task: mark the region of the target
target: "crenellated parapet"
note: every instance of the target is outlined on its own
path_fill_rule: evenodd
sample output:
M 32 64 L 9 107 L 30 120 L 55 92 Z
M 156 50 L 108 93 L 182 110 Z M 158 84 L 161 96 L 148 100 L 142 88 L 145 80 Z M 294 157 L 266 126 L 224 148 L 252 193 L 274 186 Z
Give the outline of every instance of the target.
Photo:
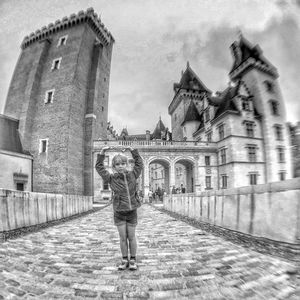
M 54 34 L 58 33 L 58 32 L 83 23 L 87 23 L 96 34 L 99 39 L 104 45 L 108 45 L 114 42 L 114 39 L 112 35 L 107 29 L 101 21 L 100 17 L 96 13 L 93 8 L 89 8 L 85 11 L 79 11 L 78 14 L 72 14 L 68 17 L 65 17 L 60 20 L 55 21 L 55 24 L 51 23 L 47 26 L 45 26 L 33 32 L 28 36 L 25 37 L 21 45 L 21 48 L 24 49 L 34 43 L 51 37 Z

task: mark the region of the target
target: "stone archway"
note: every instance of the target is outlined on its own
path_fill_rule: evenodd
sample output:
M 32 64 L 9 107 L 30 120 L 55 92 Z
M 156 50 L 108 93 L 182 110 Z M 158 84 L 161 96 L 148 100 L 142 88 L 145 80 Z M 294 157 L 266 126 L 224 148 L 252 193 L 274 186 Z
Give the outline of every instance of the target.
M 195 165 L 194 161 L 191 160 L 186 158 L 178 158 L 175 162 L 175 184 L 179 187 L 182 183 L 185 188 L 185 192 L 188 193 L 193 193 L 195 190 Z M 181 174 L 180 173 L 181 177 L 178 177 L 178 174 L 176 174 L 176 168 L 181 168 L 176 166 L 182 166 L 183 170 Z M 176 180 L 176 179 L 181 178 L 181 183 L 178 179 L 177 181 Z
M 159 187 L 163 190 L 168 193 L 170 192 L 170 162 L 165 158 L 152 158 L 148 163 L 148 170 L 149 170 L 148 174 L 143 175 L 145 176 L 149 175 L 149 187 L 153 192 Z M 153 178 L 150 177 L 153 176 Z M 154 168 L 152 167 L 155 166 Z

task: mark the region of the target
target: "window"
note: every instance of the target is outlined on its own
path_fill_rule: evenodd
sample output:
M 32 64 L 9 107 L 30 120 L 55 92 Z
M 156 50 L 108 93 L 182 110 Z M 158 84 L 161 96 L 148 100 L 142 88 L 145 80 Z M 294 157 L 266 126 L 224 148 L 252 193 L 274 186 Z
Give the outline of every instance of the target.
M 224 124 L 220 125 L 218 129 L 219 129 L 219 138 L 220 140 L 224 139 Z
M 177 120 L 177 115 L 176 113 L 174 117 L 175 121 Z
M 66 40 L 67 42 L 68 35 L 66 35 L 61 37 L 60 37 L 58 42 L 57 47 L 64 45 L 66 45 Z
M 274 93 L 274 84 L 271 82 L 267 80 L 265 82 L 264 80 L 265 87 L 267 91 L 272 93 L 273 91 Z
M 285 154 L 284 149 L 283 147 L 279 147 L 277 148 L 278 154 L 278 162 L 281 163 L 285 162 Z
M 226 149 L 222 149 L 220 150 L 221 164 L 225 164 L 226 162 Z
M 259 174 L 255 173 L 250 173 L 249 175 L 250 185 L 257 185 L 257 175 Z
M 274 127 L 276 140 L 283 140 L 282 127 L 281 125 L 275 125 Z
M 24 191 L 24 183 L 16 183 L 16 189 L 19 191 Z
M 161 170 L 161 178 L 164 178 L 164 170 Z
M 286 178 L 286 171 L 280 171 L 279 174 L 279 179 L 280 181 L 284 181 Z
M 252 122 L 245 122 L 246 131 L 246 135 L 249 137 L 254 137 L 254 123 Z
M 63 58 L 57 58 L 59 59 L 55 59 L 53 60 L 51 69 L 54 70 L 58 70 L 60 68 L 61 60 Z
M 211 189 L 211 176 L 206 176 L 205 179 L 205 183 L 206 189 Z
M 53 89 L 54 90 L 50 90 L 46 91 L 45 95 L 45 99 L 44 100 L 45 104 L 53 103 L 54 93 L 55 90 Z
M 242 101 L 242 109 L 248 111 L 250 111 L 250 100 L 247 98 L 243 98 Z
M 157 179 L 157 171 L 155 171 L 155 179 Z
M 104 110 L 104 106 L 101 107 L 102 113 Z
M 224 189 L 228 188 L 227 187 L 227 183 L 228 179 L 227 181 L 228 178 L 226 174 L 222 175 L 221 176 L 221 187 Z
M 248 160 L 251 162 L 255 162 L 257 161 L 257 157 L 256 152 L 257 146 L 255 145 L 249 145 L 247 146 L 248 150 Z
M 273 115 L 279 115 L 279 105 L 277 101 L 273 100 L 270 101 L 271 111 Z
M 205 164 L 206 166 L 210 166 L 210 156 L 205 156 Z
M 209 107 L 208 107 L 205 112 L 205 120 L 207 123 L 210 119 L 210 114 Z
M 212 132 L 211 131 L 206 134 L 207 140 L 207 142 L 211 142 L 212 140 Z
M 40 141 L 39 148 L 39 152 L 40 154 L 48 152 L 48 139 L 41 139 Z

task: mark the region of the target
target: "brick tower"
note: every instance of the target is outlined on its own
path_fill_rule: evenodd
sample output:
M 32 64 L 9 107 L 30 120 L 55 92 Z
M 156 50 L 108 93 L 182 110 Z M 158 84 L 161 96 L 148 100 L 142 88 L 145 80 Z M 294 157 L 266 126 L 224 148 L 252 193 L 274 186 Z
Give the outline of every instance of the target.
M 262 134 L 264 142 L 264 153 L 266 164 L 266 170 L 265 174 L 266 182 L 270 182 L 292 178 L 291 151 L 290 140 L 288 130 L 285 107 L 279 84 L 277 78 L 279 76 L 275 67 L 263 56 L 262 51 L 258 45 L 254 46 L 241 35 L 238 41 L 234 42 L 231 46 L 234 62 L 233 66 L 229 74 L 232 81 L 243 80 L 251 91 L 257 111 L 262 117 Z
M 21 46 L 22 50 L 13 75 L 7 97 L 4 114 L 19 120 L 19 131 L 24 149 L 30 151 L 34 158 L 33 169 L 33 190 L 37 192 L 62 193 L 86 195 L 92 195 L 92 171 L 94 162 L 92 160 L 92 143 L 94 139 L 106 139 L 109 84 L 112 49 L 114 40 L 92 8 L 85 12 L 81 11 L 49 25 L 24 38 Z

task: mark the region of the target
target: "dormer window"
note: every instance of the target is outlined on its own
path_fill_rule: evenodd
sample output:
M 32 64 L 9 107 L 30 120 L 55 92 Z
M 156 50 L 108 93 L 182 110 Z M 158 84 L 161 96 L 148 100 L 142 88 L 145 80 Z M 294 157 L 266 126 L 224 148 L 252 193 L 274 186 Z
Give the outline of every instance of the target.
M 243 98 L 242 101 L 242 109 L 248 111 L 250 111 L 250 100 L 247 98 Z
M 279 103 L 275 100 L 270 100 L 270 105 L 271 111 L 273 115 L 279 115 Z
M 219 140 L 225 139 L 224 138 L 225 134 L 224 133 L 224 124 L 220 124 L 222 125 L 219 125 L 218 129 L 219 133 Z

